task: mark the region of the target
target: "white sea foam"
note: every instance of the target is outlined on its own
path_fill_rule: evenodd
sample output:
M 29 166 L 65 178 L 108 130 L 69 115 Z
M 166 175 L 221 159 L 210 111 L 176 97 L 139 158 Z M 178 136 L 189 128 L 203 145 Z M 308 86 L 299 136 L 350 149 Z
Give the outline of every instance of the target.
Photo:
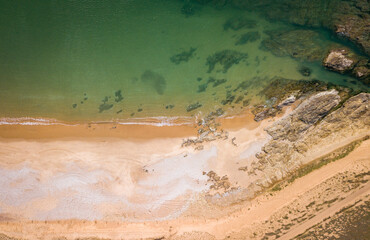
M 125 119 L 121 119 L 106 121 L 91 121 L 85 123 L 96 124 L 109 124 L 130 125 L 146 125 L 159 127 L 168 126 L 173 126 L 190 125 L 194 123 L 194 119 L 191 117 L 169 117 L 161 116 L 159 117 L 137 118 Z M 22 117 L 20 118 L 0 118 L 0 125 L 63 125 L 68 126 L 79 125 L 75 123 L 71 123 L 55 120 L 57 119 L 50 119 L 27 117 Z
M 148 125 L 160 127 L 165 126 L 175 126 L 186 125 L 190 125 L 194 123 L 194 119 L 191 117 L 169 117 L 161 116 L 159 117 L 139 118 L 130 119 L 126 120 L 119 120 L 117 123 L 121 125 Z
M 38 118 L 26 117 L 22 117 L 20 118 L 0 118 L 0 125 L 73 125 L 57 121 L 56 119 L 50 119 Z

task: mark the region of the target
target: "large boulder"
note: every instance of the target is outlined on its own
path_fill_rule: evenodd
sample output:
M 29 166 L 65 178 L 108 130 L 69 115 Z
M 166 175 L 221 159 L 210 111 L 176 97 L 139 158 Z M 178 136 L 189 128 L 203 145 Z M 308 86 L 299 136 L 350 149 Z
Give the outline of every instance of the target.
M 358 60 L 353 57 L 347 49 L 332 49 L 327 55 L 323 61 L 323 65 L 328 69 L 342 73 L 348 72 L 352 70 L 358 61 Z
M 339 49 L 334 49 L 330 50 L 323 61 L 323 65 L 330 70 L 335 71 L 341 73 L 346 73 L 350 74 L 355 77 L 361 81 L 366 85 L 370 85 L 370 66 L 369 59 L 357 55 L 349 50 L 350 49 L 341 48 Z

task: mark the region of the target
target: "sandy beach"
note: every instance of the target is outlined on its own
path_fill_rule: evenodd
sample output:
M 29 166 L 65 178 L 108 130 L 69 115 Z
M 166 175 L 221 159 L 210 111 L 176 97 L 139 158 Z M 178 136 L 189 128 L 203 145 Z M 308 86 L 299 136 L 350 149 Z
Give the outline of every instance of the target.
M 14 237 L 27 237 L 27 239 L 52 239 L 58 236 L 75 237 L 97 237 L 115 239 L 149 239 L 159 238 L 163 236 L 168 237 L 176 233 L 180 236 L 183 232 L 188 238 L 184 237 L 184 239 L 214 239 L 212 238 L 206 238 L 205 232 L 210 233 L 218 239 L 222 239 L 231 234 L 240 232 L 240 230 L 245 231 L 239 236 L 253 236 L 252 232 L 265 224 L 261 224 L 272 215 L 298 199 L 301 201 L 308 201 L 313 195 L 310 190 L 318 187 L 319 184 L 339 173 L 351 170 L 360 166 L 367 169 L 369 168 L 367 151 L 370 146 L 370 142 L 366 141 L 358 148 L 346 157 L 333 164 L 326 166 L 318 171 L 304 177 L 280 192 L 272 194 L 265 194 L 249 202 L 240 203 L 232 213 L 216 218 L 212 217 L 212 211 L 209 211 L 210 218 L 206 215 L 200 216 L 189 216 L 176 219 L 161 221 L 147 221 L 141 222 L 119 221 L 90 221 L 82 220 L 34 221 L 21 220 L 15 221 L 5 217 L 0 226 L 2 232 Z M 222 208 L 214 209 L 215 212 L 223 211 Z M 365 195 L 369 193 L 368 185 L 365 190 Z M 357 200 L 363 194 L 354 199 Z M 45 201 L 43 204 L 45 210 Z
M 133 126 L 100 124 L 81 126 L 1 126 L 0 157 L 1 174 L 0 207 L 2 211 L 0 228 L 3 233 L 13 237 L 32 239 L 51 239 L 62 236 L 69 238 L 80 237 L 97 237 L 115 239 L 141 239 L 191 235 L 179 239 L 214 239 L 205 237 L 208 233 L 217 239 L 222 239 L 233 233 L 249 236 L 252 228 L 256 227 L 290 202 L 298 198 L 302 201 L 302 195 L 332 176 L 361 162 L 363 168 L 369 168 L 367 152 L 370 142 L 366 141 L 348 156 L 315 172 L 300 179 L 277 193 L 267 193 L 247 201 L 238 197 L 241 192 L 246 196 L 245 190 L 258 176 L 246 174 L 246 170 L 256 158 L 256 154 L 271 137 L 264 130 L 278 119 L 288 115 L 293 109 L 288 107 L 283 115 L 257 123 L 253 119 L 250 113 L 235 117 L 220 120 L 222 128 L 228 132 L 228 138 L 205 143 L 202 151 L 192 147 L 181 147 L 184 139 L 194 137 L 196 132 L 196 126 Z M 314 157 L 326 154 L 341 145 L 328 147 L 328 152 L 321 152 Z M 365 133 L 356 136 L 362 138 Z M 342 145 L 349 144 L 343 140 Z
M 207 146 L 203 151 L 195 151 L 194 149 L 181 147 L 183 139 L 194 136 L 196 132 L 194 126 L 167 126 L 163 127 L 132 125 L 97 124 L 82 126 L 1 126 L 1 164 L 4 174 L 1 181 L 10 188 L 16 178 L 20 192 L 12 194 L 10 189 L 3 188 L 4 200 L 10 204 L 2 203 L 3 211 L 20 218 L 43 220 L 82 218 L 93 220 L 127 220 L 131 219 L 140 220 L 170 218 L 183 212 L 192 196 L 209 188 L 206 177 L 203 173 L 213 170 L 231 171 L 226 165 L 227 156 L 238 156 L 242 151 L 236 151 L 230 141 L 224 141 Z M 250 124 L 247 128 L 229 133 L 233 135 L 246 147 L 253 145 L 252 150 L 256 149 L 256 143 L 262 144 L 266 135 L 261 124 Z M 224 127 L 240 128 L 241 124 L 251 121 L 250 114 L 229 119 L 222 119 Z M 70 203 L 68 197 L 64 203 L 55 203 L 55 198 L 50 196 L 51 191 L 58 196 L 75 196 L 74 205 Z M 245 158 L 237 164 L 244 164 L 253 153 L 249 153 L 244 151 Z M 21 195 L 23 200 L 15 207 L 11 206 Z M 85 210 L 81 211 L 85 203 L 94 204 Z M 32 194 L 27 198 L 28 188 L 33 188 Z M 61 210 L 54 209 L 60 204 Z M 89 195 L 89 199 L 83 199 L 85 195 Z M 95 203 L 90 200 L 101 199 Z M 82 202 L 76 202 L 80 197 Z

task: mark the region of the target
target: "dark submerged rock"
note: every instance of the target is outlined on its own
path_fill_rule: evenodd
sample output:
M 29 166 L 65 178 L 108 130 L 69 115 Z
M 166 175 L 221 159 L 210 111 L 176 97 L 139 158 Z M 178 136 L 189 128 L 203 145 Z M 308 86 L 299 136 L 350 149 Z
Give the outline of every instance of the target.
M 99 113 L 103 113 L 101 112 L 111 109 L 113 106 L 113 104 L 109 104 L 108 102 L 110 97 L 109 96 L 105 96 L 105 98 L 101 101 L 103 102 L 99 107 Z
M 218 79 L 210 78 L 208 81 L 210 82 L 211 79 L 214 80 L 212 81 L 213 83 L 213 85 L 211 86 L 216 87 L 227 82 L 227 80 L 225 79 Z
M 243 107 L 245 107 L 249 105 L 250 101 L 249 99 L 245 100 L 243 102 Z
M 196 48 L 190 48 L 188 51 L 184 51 L 178 54 L 173 55 L 170 59 L 170 61 L 176 64 L 180 64 L 182 62 L 187 62 L 193 57 L 196 50 Z
M 191 105 L 187 106 L 186 111 L 189 112 L 201 107 L 202 107 L 202 104 L 198 102 L 197 102 L 193 104 L 189 104 Z
M 309 68 L 305 66 L 300 66 L 298 69 L 299 73 L 303 76 L 307 77 L 311 75 L 312 70 Z
M 125 98 L 123 98 L 121 90 L 117 90 L 115 93 L 115 102 L 119 102 L 123 100 Z
M 223 100 L 221 102 L 222 105 L 228 105 L 226 104 L 230 105 L 232 104 L 236 97 L 235 95 L 232 95 L 231 91 L 227 91 L 226 98 Z
M 150 70 L 146 70 L 141 76 L 141 81 L 149 85 L 154 88 L 159 95 L 163 95 L 165 89 L 167 84 L 165 79 L 162 75 L 157 73 Z
M 185 2 L 183 6 L 181 8 L 181 13 L 185 15 L 187 17 L 193 16 L 194 15 L 196 10 L 196 6 L 193 3 L 189 2 Z
M 245 80 L 241 82 L 240 82 L 237 87 L 233 90 L 235 92 L 239 90 L 246 90 L 247 88 L 251 86 L 251 81 Z
M 284 30 L 280 31 L 276 30 L 277 31 L 269 31 L 265 32 L 271 37 L 266 39 L 261 42 L 261 48 L 268 51 L 272 52 L 276 56 L 280 57 L 289 56 L 293 58 L 297 58 L 303 60 L 311 61 L 322 60 L 324 56 L 326 51 L 326 47 L 322 45 L 319 40 L 319 34 L 312 30 Z
M 208 86 L 208 83 L 205 83 L 200 85 L 199 84 L 197 92 L 199 93 L 204 92 L 205 92 Z
M 242 96 L 238 96 L 235 101 L 235 104 L 237 104 L 241 102 L 242 100 L 243 102 L 244 96 L 243 94 Z
M 111 109 L 113 106 L 113 104 L 104 103 L 100 105 L 99 108 L 99 113 L 103 113 L 101 112 Z
M 257 31 L 252 31 L 241 35 L 237 41 L 236 41 L 235 45 L 243 45 L 249 42 L 254 42 L 260 39 L 261 37 L 260 33 Z
M 205 90 L 209 87 L 207 86 L 212 83 L 212 86 L 215 87 L 216 87 L 227 82 L 227 80 L 225 79 L 218 79 L 211 77 L 210 76 L 206 83 L 199 85 L 198 88 L 197 92 L 202 92 L 207 91 Z
M 234 50 L 222 50 L 224 51 L 217 52 L 214 54 L 208 57 L 207 60 L 206 64 L 209 67 L 207 72 L 210 73 L 215 69 L 216 64 L 220 64 L 223 68 L 223 72 L 226 73 L 230 67 L 231 68 L 234 65 L 248 58 L 248 54 L 246 53 L 239 52 Z
M 226 31 L 230 29 L 236 31 L 243 29 L 248 29 L 256 27 L 257 23 L 255 20 L 250 19 L 243 17 L 235 17 L 237 18 L 232 18 L 228 20 L 224 23 L 223 29 Z

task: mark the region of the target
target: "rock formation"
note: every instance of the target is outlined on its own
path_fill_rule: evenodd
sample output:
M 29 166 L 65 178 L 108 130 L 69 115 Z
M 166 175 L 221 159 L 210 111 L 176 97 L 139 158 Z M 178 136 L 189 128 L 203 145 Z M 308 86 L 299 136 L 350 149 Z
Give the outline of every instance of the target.
M 275 55 L 280 57 L 287 56 L 303 60 L 313 61 L 317 60 L 321 60 L 324 56 L 326 49 L 318 40 L 319 38 L 319 34 L 312 30 L 282 30 L 278 31 L 269 31 L 265 32 L 270 36 L 270 38 L 263 40 L 261 44 L 262 49 L 270 51 Z
M 290 173 L 309 161 L 314 160 L 315 153 L 324 152 L 334 146 L 338 146 L 351 139 L 359 138 L 369 133 L 370 127 L 370 113 L 369 109 L 370 93 L 362 93 L 355 96 L 346 101 L 341 107 L 334 111 L 340 102 L 340 98 L 337 91 L 333 90 L 319 93 L 306 100 L 289 115 L 265 129 L 272 138 L 262 149 L 256 156 L 259 160 L 252 164 L 253 168 L 265 174 L 250 187 L 255 188 L 256 186 L 265 187 L 270 186 L 273 182 L 278 181 Z
M 325 58 L 323 62 L 323 64 L 325 67 L 338 72 L 343 73 L 347 72 L 353 69 L 358 60 L 353 58 L 349 55 L 349 51 L 345 49 L 333 49 L 335 50 L 331 50 Z
M 335 71 L 341 73 L 347 73 L 352 75 L 362 81 L 364 84 L 369 85 L 370 83 L 370 64 L 368 59 L 359 56 L 349 50 L 350 49 L 341 48 L 339 49 L 333 49 L 329 51 L 327 55 L 323 61 L 323 65 L 330 70 Z

